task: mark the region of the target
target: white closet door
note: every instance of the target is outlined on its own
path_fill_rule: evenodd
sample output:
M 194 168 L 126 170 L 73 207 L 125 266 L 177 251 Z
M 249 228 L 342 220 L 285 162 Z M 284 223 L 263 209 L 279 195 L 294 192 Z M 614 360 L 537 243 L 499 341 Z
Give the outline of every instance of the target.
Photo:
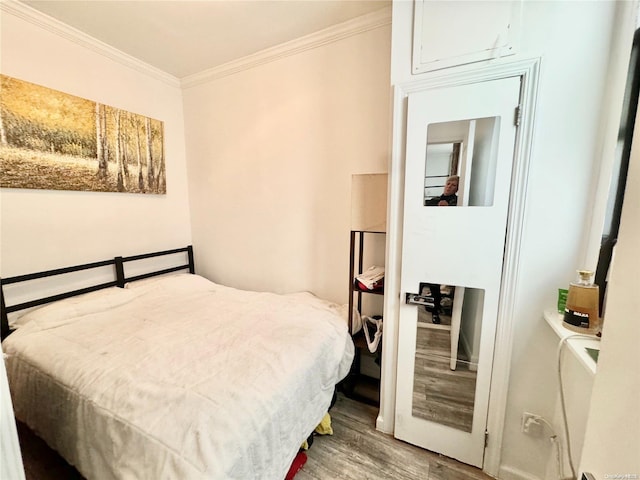
M 446 326 L 446 306 L 441 325 L 434 324 L 424 306 L 407 301 L 400 306 L 395 437 L 475 466 L 482 467 L 494 341 L 499 300 L 516 129 L 514 121 L 520 93 L 520 77 L 445 88 L 437 88 L 409 95 L 408 104 L 401 284 L 402 300 L 420 292 L 425 284 L 442 285 L 444 293 L 451 291 L 450 305 L 459 312 L 461 325 L 452 332 L 460 332 L 460 354 L 448 350 L 453 339 L 451 329 Z M 474 137 L 467 140 L 470 157 L 461 156 L 458 170 L 461 174 L 458 207 L 425 206 L 424 189 L 428 144 L 431 138 L 441 143 L 448 130 L 452 141 L 459 141 L 461 131 Z M 420 303 L 425 298 L 411 297 L 413 302 Z

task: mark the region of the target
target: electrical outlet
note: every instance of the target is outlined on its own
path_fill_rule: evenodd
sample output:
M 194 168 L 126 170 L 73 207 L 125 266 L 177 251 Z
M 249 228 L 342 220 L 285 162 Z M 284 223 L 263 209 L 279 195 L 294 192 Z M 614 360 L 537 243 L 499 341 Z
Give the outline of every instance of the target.
M 526 412 L 524 412 L 522 416 L 521 427 L 521 432 L 528 434 L 536 434 L 540 432 L 541 428 L 541 417 L 538 415 Z

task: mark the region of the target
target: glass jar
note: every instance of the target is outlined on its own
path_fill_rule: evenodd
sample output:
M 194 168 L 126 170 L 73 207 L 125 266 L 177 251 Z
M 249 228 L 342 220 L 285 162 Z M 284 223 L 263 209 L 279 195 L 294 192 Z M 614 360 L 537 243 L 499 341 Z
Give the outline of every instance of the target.
M 563 325 L 570 330 L 582 333 L 591 334 L 596 334 L 600 324 L 599 317 L 599 287 L 593 283 L 593 272 L 588 270 L 577 270 L 578 276 L 577 281 L 570 284 L 564 314 Z

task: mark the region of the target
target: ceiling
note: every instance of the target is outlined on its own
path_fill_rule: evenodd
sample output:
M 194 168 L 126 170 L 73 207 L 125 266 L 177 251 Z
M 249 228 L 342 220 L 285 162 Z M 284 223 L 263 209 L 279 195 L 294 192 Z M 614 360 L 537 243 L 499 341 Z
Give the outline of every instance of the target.
M 22 2 L 117 49 L 176 77 L 183 78 L 343 22 L 388 6 L 391 0 L 171 0 L 136 0 L 22 0 Z

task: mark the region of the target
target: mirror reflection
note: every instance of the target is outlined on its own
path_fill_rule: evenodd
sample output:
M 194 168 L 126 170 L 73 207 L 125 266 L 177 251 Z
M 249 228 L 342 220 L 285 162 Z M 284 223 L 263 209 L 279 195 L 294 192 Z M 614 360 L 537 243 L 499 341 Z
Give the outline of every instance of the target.
M 461 140 L 457 142 L 449 142 L 439 143 L 435 142 L 427 145 L 427 161 L 425 168 L 424 199 L 425 205 L 431 205 L 438 202 L 440 196 L 445 188 L 448 177 L 456 174 L 457 176 L 461 144 Z
M 467 432 L 472 431 L 476 381 L 480 343 L 481 324 L 484 296 L 484 290 L 457 286 L 424 283 L 420 284 L 420 294 L 433 300 L 433 306 L 422 306 L 417 309 L 417 323 L 412 412 L 413 416 L 438 423 Z
M 437 123 L 428 125 L 427 134 L 423 205 L 428 206 L 456 205 L 469 206 L 492 206 L 493 201 L 498 148 L 497 142 L 500 117 L 490 117 L 460 121 Z M 447 187 L 453 178 L 457 179 L 455 191 Z

